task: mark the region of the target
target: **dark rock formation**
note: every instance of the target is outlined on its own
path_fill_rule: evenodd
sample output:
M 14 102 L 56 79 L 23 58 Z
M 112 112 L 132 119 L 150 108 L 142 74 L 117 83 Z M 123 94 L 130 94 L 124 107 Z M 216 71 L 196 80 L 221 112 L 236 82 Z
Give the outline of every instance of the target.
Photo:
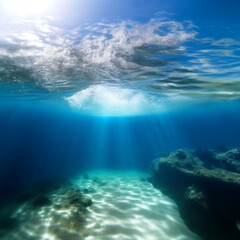
M 199 149 L 195 150 L 191 149 L 181 149 L 172 153 L 167 157 L 163 157 L 155 160 L 153 164 L 153 174 L 150 180 L 154 186 L 160 189 L 164 193 L 175 200 L 179 207 L 180 213 L 185 222 L 189 227 L 193 231 L 200 235 L 205 240 L 224 240 L 228 239 L 235 240 L 240 240 L 240 149 L 236 148 L 225 151 L 221 150 Z
M 30 228 L 32 239 L 40 239 L 42 232 L 47 231 L 57 239 L 61 240 L 72 239 L 84 239 L 84 236 L 88 233 L 86 227 L 85 229 L 87 213 L 87 207 L 92 205 L 92 201 L 90 198 L 86 198 L 77 186 L 68 181 L 64 181 L 50 180 L 35 184 L 33 187 L 21 193 L 18 193 L 11 201 L 0 206 L 0 239 L 13 239 L 13 236 L 17 236 L 18 239 L 26 239 L 21 234 L 29 235 L 28 231 Z M 48 221 L 48 226 L 46 226 L 46 221 Z

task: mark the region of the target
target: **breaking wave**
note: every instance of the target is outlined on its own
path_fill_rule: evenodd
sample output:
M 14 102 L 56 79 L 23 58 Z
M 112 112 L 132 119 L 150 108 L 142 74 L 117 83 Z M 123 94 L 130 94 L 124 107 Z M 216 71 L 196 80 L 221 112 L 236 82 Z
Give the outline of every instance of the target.
M 115 116 L 120 115 L 136 115 L 149 114 L 157 112 L 163 110 L 161 107 L 161 103 L 155 99 L 151 96 L 147 96 L 141 92 L 138 92 L 134 90 L 127 89 L 114 87 L 110 86 L 105 86 L 97 85 L 95 86 L 91 86 L 88 88 L 78 92 L 71 96 L 66 98 L 66 99 L 71 106 L 77 108 L 83 112 L 90 114 L 99 115 Z
M 159 75 L 164 74 L 164 67 L 169 63 L 160 56 L 169 55 L 174 55 L 184 51 L 183 43 L 193 38 L 196 34 L 182 23 L 161 19 L 152 19 L 146 23 L 140 23 L 132 21 L 124 21 L 117 23 L 99 23 L 92 25 L 85 26 L 69 31 L 54 27 L 46 22 L 42 21 L 23 21 L 19 26 L 20 32 L 2 33 L 0 44 L 0 61 L 1 65 L 0 74 L 1 81 L 29 81 L 34 82 L 39 86 L 46 88 L 50 90 L 75 88 L 87 84 L 105 81 L 108 82 L 120 82 L 126 80 L 142 80 L 147 74 L 152 72 Z

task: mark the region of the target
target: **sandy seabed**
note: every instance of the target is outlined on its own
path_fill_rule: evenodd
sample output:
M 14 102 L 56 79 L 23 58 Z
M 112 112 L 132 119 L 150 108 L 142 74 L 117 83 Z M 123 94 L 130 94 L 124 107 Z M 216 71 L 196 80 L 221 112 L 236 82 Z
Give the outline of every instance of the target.
M 14 219 L 17 220 L 18 226 L 9 231 L 0 238 L 3 240 L 198 240 L 199 237 L 192 233 L 184 223 L 179 214 L 178 208 L 174 202 L 155 188 L 147 180 L 147 175 L 139 172 L 92 171 L 86 174 L 78 176 L 71 180 L 72 184 L 67 190 L 60 189 L 49 195 L 52 204 L 35 208 L 29 208 L 29 202 L 25 202 L 17 207 L 13 214 Z M 92 198 L 92 205 L 82 210 L 73 205 L 66 205 L 66 192 L 71 191 L 75 194 L 81 191 L 87 199 Z
M 152 186 L 146 179 L 147 176 L 138 172 L 106 172 L 92 172 L 88 174 L 88 179 L 79 178 L 74 180 L 75 184 L 89 192 L 87 195 L 93 199 L 93 205 L 88 208 L 89 212 L 87 219 L 87 227 L 89 235 L 86 240 L 152 240 L 192 240 L 199 239 L 196 235 L 191 232 L 184 223 L 179 214 L 176 204 L 170 199 Z

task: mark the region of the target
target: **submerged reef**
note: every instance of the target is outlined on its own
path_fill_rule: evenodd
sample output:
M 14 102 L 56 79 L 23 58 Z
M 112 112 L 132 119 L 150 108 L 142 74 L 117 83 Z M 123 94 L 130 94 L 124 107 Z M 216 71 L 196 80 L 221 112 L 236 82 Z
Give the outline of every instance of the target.
M 32 240 L 39 239 L 78 240 L 83 239 L 87 234 L 85 227 L 87 212 L 87 207 L 92 205 L 92 200 L 85 197 L 78 187 L 70 182 L 66 181 L 50 180 L 52 181 L 44 181 L 35 185 L 31 188 L 15 196 L 8 202 L 1 204 L 0 213 L 0 238 L 4 240 L 13 239 L 30 239 Z
M 226 149 L 216 149 L 218 150 L 208 149 L 180 149 L 175 152 L 170 153 L 169 157 L 164 157 L 154 160 L 153 165 L 153 172 L 150 180 L 154 186 L 158 188 L 164 193 L 176 201 L 180 211 L 181 216 L 190 229 L 195 232 L 205 240 L 214 240 L 212 239 L 224 240 L 229 239 L 234 240 L 240 239 L 240 161 L 240 148 Z

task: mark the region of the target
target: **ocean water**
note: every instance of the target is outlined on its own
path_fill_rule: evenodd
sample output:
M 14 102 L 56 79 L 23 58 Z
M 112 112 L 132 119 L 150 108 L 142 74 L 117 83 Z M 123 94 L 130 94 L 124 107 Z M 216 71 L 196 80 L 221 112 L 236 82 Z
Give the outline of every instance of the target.
M 217 1 L 195 1 L 196 6 L 188 1 L 182 5 L 176 1 L 141 1 L 136 5 L 136 1 L 99 2 L 92 0 L 87 3 L 73 1 L 52 1 L 49 6 L 43 1 L 35 1 L 37 8 L 28 1 L 22 1 L 23 8 L 13 1 L 0 1 L 0 194 L 0 239 L 9 240 L 19 239 L 64 240 L 98 240 L 134 240 L 201 239 L 184 221 L 174 200 L 165 195 L 148 181 L 152 173 L 152 164 L 154 159 L 165 156 L 181 148 L 206 149 L 240 148 L 240 84 L 239 77 L 240 61 L 239 20 L 236 10 L 240 7 L 237 2 L 230 7 L 220 0 L 218 11 L 214 7 Z M 80 199 L 81 207 L 74 202 L 67 203 L 66 196 Z M 67 185 L 50 187 L 53 181 L 67 181 Z M 87 199 L 91 199 L 92 203 L 85 206 L 79 191 Z M 198 13 L 202 8 L 206 13 Z
M 175 202 L 164 195 L 149 182 L 140 179 L 150 177 L 152 160 L 161 156 L 166 156 L 172 151 L 182 148 L 203 148 L 238 147 L 240 131 L 239 123 L 240 117 L 238 110 L 239 102 L 221 103 L 194 108 L 188 108 L 156 115 L 109 117 L 83 115 L 77 112 L 50 100 L 35 101 L 13 100 L 6 101 L 6 97 L 1 104 L 1 132 L 0 149 L 1 167 L 0 173 L 1 179 L 1 197 L 6 201 L 11 201 L 15 195 L 29 188 L 32 184 L 54 178 L 64 178 L 71 179 L 79 190 L 88 189 L 86 195 L 92 199 L 93 205 L 89 207 L 86 222 L 87 234 L 78 229 L 74 239 L 157 239 L 198 239 L 199 237 L 190 231 L 181 218 Z M 63 211 L 55 211 L 47 206 L 43 209 L 25 210 L 24 205 L 21 201 L 14 213 L 10 212 L 18 221 L 15 226 L 7 222 L 2 226 L 1 239 L 72 239 L 66 234 L 72 231 L 70 227 L 63 225 L 57 225 L 53 219 L 54 213 L 63 214 Z M 63 231 L 59 233 L 51 231 L 52 224 Z M 86 171 L 90 175 L 88 179 L 81 178 Z M 1 222 L 6 220 L 6 216 L 3 212 Z
M 150 171 L 151 164 L 154 158 L 166 155 L 172 151 L 182 148 L 201 148 L 238 147 L 240 130 L 239 124 L 240 116 L 238 111 L 239 102 L 221 103 L 195 108 L 189 108 L 174 112 L 155 115 L 123 117 L 104 117 L 83 115 L 48 100 L 41 102 L 35 101 L 31 102 L 18 100 L 17 102 L 10 100 L 9 102 L 5 100 L 1 105 L 1 148 L 0 152 L 1 160 L 1 191 L 14 192 L 18 187 L 48 177 L 69 175 L 93 169 L 130 170 Z

